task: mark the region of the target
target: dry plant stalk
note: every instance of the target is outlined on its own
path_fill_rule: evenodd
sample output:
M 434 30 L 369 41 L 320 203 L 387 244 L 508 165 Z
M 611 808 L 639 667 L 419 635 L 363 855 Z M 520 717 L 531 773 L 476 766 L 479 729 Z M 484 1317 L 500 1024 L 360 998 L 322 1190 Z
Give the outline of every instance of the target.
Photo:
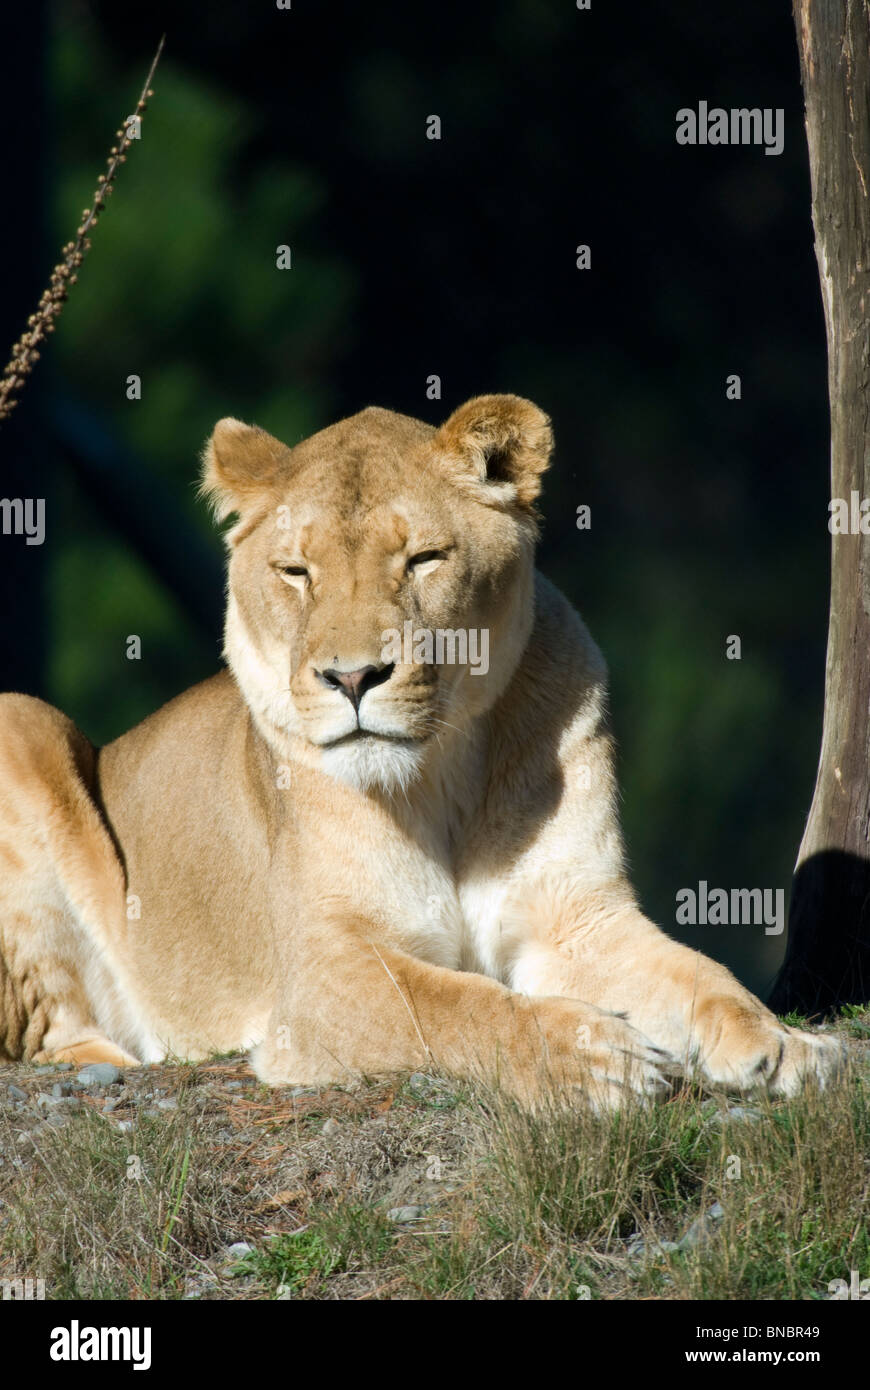
M 29 317 L 27 329 L 13 346 L 9 361 L 0 380 L 0 421 L 9 417 L 17 404 L 17 398 L 40 355 L 38 348 L 55 328 L 54 320 L 58 317 L 67 298 L 70 285 L 76 283 L 78 269 L 91 245 L 88 234 L 96 224 L 109 196 L 120 165 L 125 162 L 127 149 L 134 139 L 139 138 L 141 118 L 153 93 L 150 86 L 166 40 L 164 35 L 160 40 L 133 116 L 128 118 L 122 129 L 116 132 L 118 143 L 111 149 L 105 174 L 100 174 L 92 206 L 84 209 L 75 239 L 63 247 L 61 259 L 52 272 L 48 287 L 42 294 L 37 311 Z

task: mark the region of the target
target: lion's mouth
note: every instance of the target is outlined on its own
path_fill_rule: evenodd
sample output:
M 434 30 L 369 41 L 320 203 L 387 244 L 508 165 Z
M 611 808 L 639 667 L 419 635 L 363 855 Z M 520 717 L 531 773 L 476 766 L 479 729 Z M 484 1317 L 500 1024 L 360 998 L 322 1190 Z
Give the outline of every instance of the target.
M 334 739 L 317 744 L 321 749 L 333 749 L 355 743 L 368 741 L 382 743 L 406 745 L 418 744 L 423 740 L 410 736 L 374 730 L 362 727 L 358 727 L 346 734 Z

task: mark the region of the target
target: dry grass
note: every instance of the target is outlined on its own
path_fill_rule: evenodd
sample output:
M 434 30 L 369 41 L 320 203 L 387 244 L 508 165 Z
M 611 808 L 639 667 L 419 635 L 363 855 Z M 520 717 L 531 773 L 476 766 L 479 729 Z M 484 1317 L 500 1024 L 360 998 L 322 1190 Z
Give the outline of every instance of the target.
M 29 1108 L 0 1107 L 0 1276 L 42 1277 L 48 1298 L 557 1299 L 820 1299 L 832 1279 L 870 1276 L 870 1247 L 866 1219 L 870 1182 L 870 1013 L 853 1010 L 837 1029 L 852 1039 L 853 1063 L 836 1087 L 785 1102 L 755 1101 L 750 1118 L 730 1115 L 728 1099 L 687 1086 L 667 1103 L 646 1109 L 633 1105 L 609 1119 L 555 1108 L 529 1116 L 500 1095 L 433 1077 L 397 1078 L 299 1095 L 259 1087 L 243 1061 L 144 1069 L 128 1075 L 110 1114 L 100 1112 L 105 1099 L 87 1096 L 58 1129 Z M 0 1073 L 33 1095 L 54 1079 L 19 1066 Z M 154 1088 L 178 1098 L 178 1109 L 153 1111 Z M 251 1252 L 231 1256 L 228 1246 L 246 1240 Z

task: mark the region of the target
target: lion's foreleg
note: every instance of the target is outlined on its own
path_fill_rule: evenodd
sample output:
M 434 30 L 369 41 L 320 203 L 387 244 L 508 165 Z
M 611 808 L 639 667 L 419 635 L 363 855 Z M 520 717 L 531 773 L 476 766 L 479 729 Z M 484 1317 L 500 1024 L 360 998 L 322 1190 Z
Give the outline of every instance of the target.
M 529 999 L 486 977 L 431 965 L 378 942 L 376 933 L 358 923 L 318 921 L 316 925 L 310 924 L 296 931 L 285 964 L 285 977 L 264 1042 L 252 1057 L 259 1076 L 268 1083 L 323 1083 L 361 1074 L 374 1074 L 431 1065 L 462 1077 L 478 1077 L 501 1084 L 528 1101 L 550 1086 L 568 1084 L 583 1087 L 597 1105 L 616 1104 L 627 1084 L 644 1095 L 661 1085 L 656 1066 L 662 1059 L 625 1022 L 574 1000 Z
M 639 911 L 627 886 L 620 881 L 594 890 L 566 875 L 551 875 L 517 894 L 504 915 L 514 944 L 509 979 L 514 988 L 537 995 L 550 993 L 572 996 L 624 1014 L 629 1022 L 690 1069 L 698 1067 L 709 1080 L 742 1089 L 764 1084 L 777 1092 L 792 1093 L 808 1075 L 823 1080 L 841 1061 L 841 1048 L 831 1039 L 786 1027 L 724 966 L 667 936 Z

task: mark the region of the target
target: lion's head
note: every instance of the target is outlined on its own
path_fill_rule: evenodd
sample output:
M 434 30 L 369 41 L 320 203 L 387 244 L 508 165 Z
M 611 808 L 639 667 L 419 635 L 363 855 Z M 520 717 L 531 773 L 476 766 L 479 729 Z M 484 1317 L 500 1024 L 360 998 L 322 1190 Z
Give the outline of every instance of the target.
M 515 669 L 531 629 L 536 498 L 553 443 L 548 419 L 540 409 L 519 397 L 491 394 L 468 401 L 438 429 L 386 409 L 368 408 L 291 447 L 235 419 L 220 420 L 205 450 L 203 488 L 220 518 L 239 516 L 226 538 L 230 552 L 225 654 L 259 727 L 274 748 L 290 751 L 359 789 L 406 787 L 447 730 L 462 728 L 497 700 Z

